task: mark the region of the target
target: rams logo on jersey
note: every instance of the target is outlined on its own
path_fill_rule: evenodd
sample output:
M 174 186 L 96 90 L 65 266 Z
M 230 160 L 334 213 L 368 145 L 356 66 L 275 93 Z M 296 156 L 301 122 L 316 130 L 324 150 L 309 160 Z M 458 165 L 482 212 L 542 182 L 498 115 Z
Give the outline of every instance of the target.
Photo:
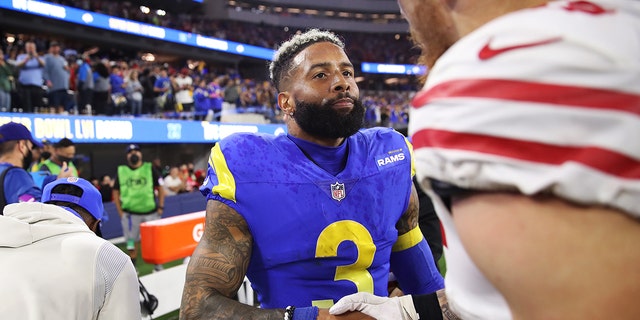
M 407 157 L 402 149 L 396 149 L 398 150 L 393 150 L 386 153 L 387 154 L 380 155 L 376 157 L 376 164 L 379 169 L 390 166 L 396 165 L 404 162 L 407 158 Z

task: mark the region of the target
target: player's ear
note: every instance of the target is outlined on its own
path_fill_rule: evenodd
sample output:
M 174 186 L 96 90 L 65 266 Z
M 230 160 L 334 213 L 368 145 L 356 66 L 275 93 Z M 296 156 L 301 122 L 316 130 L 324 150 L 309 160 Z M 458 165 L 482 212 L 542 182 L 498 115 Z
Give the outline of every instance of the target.
M 290 94 L 286 91 L 278 93 L 277 101 L 278 99 L 278 104 L 281 109 L 285 114 L 289 114 L 293 113 L 295 107 L 292 102 L 293 102 Z

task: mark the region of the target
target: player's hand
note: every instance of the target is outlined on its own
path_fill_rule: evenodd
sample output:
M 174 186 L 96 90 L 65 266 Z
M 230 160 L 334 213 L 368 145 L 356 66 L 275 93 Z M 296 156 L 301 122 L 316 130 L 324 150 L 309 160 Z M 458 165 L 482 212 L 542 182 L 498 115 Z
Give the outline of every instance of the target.
M 318 320 L 375 320 L 375 318 L 360 312 L 349 312 L 349 311 L 339 315 L 335 315 L 329 314 L 328 309 L 319 309 L 319 313 L 317 319 Z
M 63 162 L 60 172 L 57 176 L 58 179 L 63 178 L 73 177 L 73 172 L 68 166 L 67 162 Z
M 418 316 L 415 310 L 412 299 L 410 295 L 390 298 L 376 296 L 372 294 L 364 292 L 358 293 L 346 296 L 339 300 L 329 311 L 332 315 L 342 314 L 349 311 L 359 311 L 367 315 L 374 317 L 379 320 L 417 320 Z

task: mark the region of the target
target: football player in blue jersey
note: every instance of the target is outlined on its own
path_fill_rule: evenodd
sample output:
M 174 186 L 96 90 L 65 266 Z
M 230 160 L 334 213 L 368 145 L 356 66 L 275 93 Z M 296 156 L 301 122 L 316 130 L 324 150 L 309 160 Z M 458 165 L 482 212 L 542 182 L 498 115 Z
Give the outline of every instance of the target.
M 364 111 L 354 77 L 354 67 L 345 53 L 342 41 L 333 33 L 313 29 L 295 36 L 280 47 L 270 66 L 271 79 L 278 90 L 278 104 L 285 114 L 288 133 L 279 136 L 241 133 L 227 137 L 212 147 L 207 176 L 200 190 L 207 198 L 206 220 L 204 234 L 189 263 L 180 314 L 181 319 L 337 319 L 326 310 L 343 296 L 357 292 L 386 296 L 390 271 L 394 273 L 404 293 L 431 293 L 443 288 L 443 280 L 435 265 L 428 245 L 418 227 L 418 197 L 412 182 L 413 166 L 411 145 L 400 133 L 388 128 L 362 129 Z M 258 295 L 261 308 L 244 305 L 232 299 L 246 275 Z M 345 319 L 370 319 L 359 312 L 341 316 Z

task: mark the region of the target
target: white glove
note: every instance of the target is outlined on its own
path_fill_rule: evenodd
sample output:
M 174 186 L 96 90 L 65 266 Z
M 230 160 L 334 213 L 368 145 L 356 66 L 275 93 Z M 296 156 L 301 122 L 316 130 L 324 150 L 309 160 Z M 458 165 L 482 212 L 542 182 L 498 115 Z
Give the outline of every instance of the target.
M 415 310 L 412 298 L 409 294 L 401 297 L 394 297 L 392 298 L 376 296 L 372 294 L 363 292 L 349 295 L 342 298 L 333 306 L 329 310 L 330 314 L 337 315 L 350 311 L 359 311 L 367 315 L 375 318 L 379 320 L 418 320 L 419 317 Z

